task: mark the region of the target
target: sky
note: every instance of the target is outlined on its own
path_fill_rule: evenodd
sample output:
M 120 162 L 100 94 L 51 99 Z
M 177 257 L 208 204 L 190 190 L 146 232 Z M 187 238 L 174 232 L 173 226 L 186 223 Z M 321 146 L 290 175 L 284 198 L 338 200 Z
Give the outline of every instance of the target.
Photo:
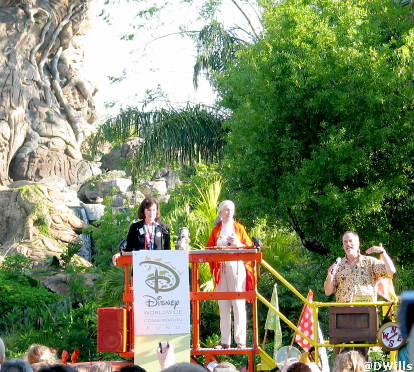
M 85 68 L 84 72 L 87 80 L 97 87 L 98 91 L 94 98 L 99 118 L 117 114 L 120 107 L 132 106 L 141 107 L 144 100 L 146 90 L 154 90 L 161 89 L 173 106 L 185 106 L 187 102 L 213 104 L 216 96 L 208 83 L 204 78 L 200 79 L 198 90 L 194 89 L 192 79 L 195 60 L 195 47 L 193 42 L 190 38 L 177 35 L 164 36 L 178 31 L 180 25 L 187 24 L 196 29 L 200 28 L 202 24 L 197 24 L 197 7 L 181 4 L 177 0 L 177 5 L 159 19 L 155 17 L 150 20 L 143 29 L 139 30 L 133 40 L 121 40 L 122 35 L 127 34 L 131 31 L 133 25 L 137 26 L 144 21 L 135 16 L 137 9 L 135 3 L 122 0 L 109 6 L 110 24 L 100 14 L 103 8 L 108 9 L 101 0 L 95 0 L 92 5 L 91 12 L 91 26 L 84 37 Z M 125 79 L 119 82 L 111 82 L 107 76 L 118 77 L 124 76 Z M 114 107 L 107 107 L 107 102 L 114 102 Z
M 175 34 L 183 24 L 191 30 L 200 30 L 205 23 L 199 19 L 200 6 L 207 0 L 92 0 L 90 12 L 90 29 L 86 32 L 83 40 L 85 57 L 84 62 L 86 78 L 98 89 L 95 99 L 98 117 L 102 121 L 106 116 L 116 115 L 121 107 L 133 106 L 141 108 L 146 96 L 146 90 L 161 90 L 167 99 L 157 101 L 152 107 L 165 105 L 166 100 L 175 107 L 185 106 L 187 102 L 211 105 L 216 102 L 216 95 L 205 78 L 200 75 L 198 90 L 193 87 L 193 68 L 195 61 L 195 44 L 190 38 Z M 249 28 L 245 19 L 235 6 L 232 0 L 217 0 L 222 2 L 221 11 L 215 18 L 226 27 L 239 26 L 245 29 Z M 237 0 L 237 4 L 242 7 L 257 31 L 261 28 L 258 12 L 255 8 L 256 1 L 246 0 Z M 158 7 L 167 1 L 174 5 L 162 10 L 160 17 L 152 16 L 146 20 L 141 17 L 137 17 L 137 13 L 152 4 Z M 122 36 L 131 32 L 134 26 L 136 36 L 131 40 L 121 40 Z M 123 76 L 123 80 L 116 83 L 109 81 L 108 76 L 117 78 Z M 109 16 L 109 22 L 101 15 L 102 11 Z

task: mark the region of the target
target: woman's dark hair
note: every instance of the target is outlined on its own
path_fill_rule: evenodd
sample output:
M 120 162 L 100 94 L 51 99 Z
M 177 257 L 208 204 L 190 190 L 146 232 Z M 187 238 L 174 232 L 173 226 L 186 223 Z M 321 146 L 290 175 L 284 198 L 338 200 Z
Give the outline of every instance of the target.
M 130 366 L 125 366 L 120 368 L 119 371 L 120 372 L 146 372 L 146 370 L 141 367 L 137 365 L 132 365 Z
M 33 370 L 29 363 L 25 361 L 18 359 L 10 359 L 1 364 L 1 370 L 7 372 L 33 372 Z
M 44 366 L 37 371 L 39 372 L 77 372 L 76 368 L 72 367 L 68 365 L 60 364 L 55 364 L 51 365 L 48 365 Z
M 289 365 L 286 371 L 289 372 L 310 372 L 312 371 L 310 367 L 305 363 L 300 362 L 296 362 L 290 365 Z
M 144 210 L 149 208 L 153 205 L 155 204 L 157 207 L 157 214 L 155 219 L 157 222 L 160 218 L 160 206 L 158 200 L 157 200 L 154 198 L 147 197 L 142 201 L 138 210 L 138 218 L 142 220 L 145 219 L 145 214 Z

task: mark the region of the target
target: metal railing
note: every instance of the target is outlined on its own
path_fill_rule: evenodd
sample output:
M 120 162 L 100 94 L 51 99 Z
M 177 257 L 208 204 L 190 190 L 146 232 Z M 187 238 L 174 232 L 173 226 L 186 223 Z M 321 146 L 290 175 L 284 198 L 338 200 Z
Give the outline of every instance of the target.
M 264 260 L 262 260 L 261 265 L 266 269 L 297 297 L 303 302 L 304 306 L 307 305 L 311 308 L 313 317 L 313 334 L 318 336 L 318 328 L 319 324 L 318 320 L 319 312 L 319 308 L 325 307 L 342 306 L 395 306 L 397 301 L 386 302 L 384 301 L 347 303 L 310 301 L 305 297 L 290 283 L 286 279 Z M 294 331 L 315 348 L 315 362 L 318 363 L 319 357 L 318 349 L 322 347 L 364 347 L 379 346 L 378 342 L 374 344 L 362 343 L 350 343 L 332 344 L 328 342 L 320 343 L 318 340 L 317 336 L 313 340 L 306 335 L 279 310 L 277 309 L 259 293 L 257 291 L 257 299 L 261 302 L 271 311 L 278 316 Z M 390 356 L 391 362 L 395 361 L 397 356 L 397 352 L 391 351 Z M 262 348 L 259 348 L 261 353 L 269 357 Z

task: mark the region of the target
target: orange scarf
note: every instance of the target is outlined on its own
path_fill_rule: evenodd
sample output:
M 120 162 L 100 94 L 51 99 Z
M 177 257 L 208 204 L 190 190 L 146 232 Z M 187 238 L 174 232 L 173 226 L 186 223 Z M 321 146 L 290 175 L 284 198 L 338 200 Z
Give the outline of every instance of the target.
M 244 264 L 246 271 L 246 291 L 254 290 L 255 286 L 255 282 L 256 278 L 255 274 L 254 265 L 252 262 L 245 262 Z M 242 244 L 246 246 L 251 246 L 254 244 L 248 235 L 244 227 L 244 226 L 236 221 L 234 221 L 234 227 L 235 233 L 237 237 Z M 222 222 L 219 222 L 213 229 L 209 238 L 207 242 L 206 247 L 211 247 L 217 245 L 217 241 L 220 235 L 221 230 Z M 220 280 L 221 270 L 221 262 L 210 262 L 210 269 L 212 273 L 214 280 L 215 287 L 217 286 Z

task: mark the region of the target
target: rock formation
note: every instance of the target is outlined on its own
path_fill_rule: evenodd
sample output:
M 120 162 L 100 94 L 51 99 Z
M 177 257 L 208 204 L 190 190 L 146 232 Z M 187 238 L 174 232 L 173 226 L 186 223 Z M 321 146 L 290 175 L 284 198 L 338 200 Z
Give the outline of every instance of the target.
M 82 59 L 82 54 L 76 40 L 87 23 L 88 0 L 0 0 L 0 83 L 2 88 L 0 92 L 0 184 L 5 185 L 12 180 L 26 180 L 37 181 L 48 176 L 60 176 L 69 184 L 77 183 L 100 172 L 95 167 L 81 158 L 80 146 L 83 140 L 91 131 L 91 125 L 96 118 L 91 89 L 79 76 L 79 66 Z
M 82 245 L 78 235 L 82 231 L 83 224 L 81 220 L 72 213 L 74 212 L 64 204 L 63 194 L 43 185 L 27 185 L 19 188 L 8 188 L 4 187 L 0 189 L 0 208 L 3 212 L 0 216 L 0 258 L 9 255 L 19 253 L 31 258 L 36 266 L 47 266 L 48 258 L 56 257 L 58 261 L 63 254 L 67 253 L 67 248 L 70 243 Z M 76 262 L 83 265 L 91 265 L 80 257 L 75 257 Z

